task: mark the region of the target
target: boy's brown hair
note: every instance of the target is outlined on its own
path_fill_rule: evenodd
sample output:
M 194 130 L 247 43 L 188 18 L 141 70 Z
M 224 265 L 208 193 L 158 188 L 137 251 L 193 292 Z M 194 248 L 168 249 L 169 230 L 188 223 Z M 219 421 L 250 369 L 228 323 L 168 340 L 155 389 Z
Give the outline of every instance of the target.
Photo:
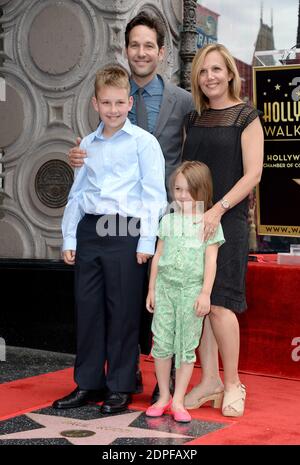
M 175 183 L 176 177 L 181 173 L 185 178 L 187 182 L 189 188 L 189 192 L 194 201 L 204 201 L 204 212 L 211 208 L 213 204 L 212 200 L 213 196 L 213 185 L 212 178 L 210 170 L 207 165 L 201 162 L 197 161 L 184 161 L 172 174 L 170 180 L 170 188 L 173 195 L 174 195 Z
M 112 65 L 108 65 L 101 69 L 97 71 L 94 85 L 95 91 L 95 96 L 97 99 L 97 94 L 100 88 L 104 86 L 110 86 L 114 87 L 123 88 L 127 90 L 129 97 L 130 93 L 130 84 L 129 79 L 130 77 L 128 71 L 122 66 L 118 64 L 114 64 Z

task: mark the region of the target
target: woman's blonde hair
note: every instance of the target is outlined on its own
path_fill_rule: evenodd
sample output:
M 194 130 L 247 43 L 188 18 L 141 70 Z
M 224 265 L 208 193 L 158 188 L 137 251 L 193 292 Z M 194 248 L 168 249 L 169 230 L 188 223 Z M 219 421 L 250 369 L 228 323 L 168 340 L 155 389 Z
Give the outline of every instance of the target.
M 127 71 L 122 65 L 118 64 L 110 64 L 112 65 L 107 65 L 103 68 L 97 71 L 95 80 L 94 84 L 95 92 L 95 96 L 97 99 L 97 94 L 101 87 L 105 86 L 109 86 L 127 89 L 128 95 L 130 95 L 130 80 L 129 82 L 130 77 Z
M 191 197 L 196 201 L 204 201 L 204 211 L 205 211 L 212 207 L 213 189 L 213 185 L 212 178 L 210 170 L 207 165 L 201 162 L 197 161 L 184 161 L 172 174 L 170 180 L 170 191 L 174 197 L 175 183 L 177 176 L 181 173 L 186 179 Z
M 200 114 L 202 110 L 209 107 L 209 100 L 202 91 L 199 85 L 199 73 L 203 65 L 204 60 L 209 53 L 215 51 L 219 52 L 224 59 L 228 72 L 232 74 L 232 78 L 229 82 L 229 94 L 233 100 L 240 100 L 241 81 L 235 61 L 233 57 L 225 46 L 221 44 L 213 43 L 215 44 L 210 44 L 198 50 L 193 60 L 191 70 L 191 88 L 196 110 Z

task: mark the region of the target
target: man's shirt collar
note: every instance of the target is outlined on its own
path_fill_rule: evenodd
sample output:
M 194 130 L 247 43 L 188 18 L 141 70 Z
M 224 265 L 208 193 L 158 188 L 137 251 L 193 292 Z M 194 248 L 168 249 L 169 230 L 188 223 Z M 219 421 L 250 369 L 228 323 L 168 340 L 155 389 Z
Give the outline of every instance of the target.
M 163 86 L 163 82 L 159 75 L 155 75 L 153 79 L 145 86 L 143 87 L 146 92 L 151 96 L 156 95 L 159 88 L 160 89 L 161 87 L 161 82 Z M 135 94 L 139 88 L 138 84 L 132 79 L 130 80 L 131 88 L 131 95 Z

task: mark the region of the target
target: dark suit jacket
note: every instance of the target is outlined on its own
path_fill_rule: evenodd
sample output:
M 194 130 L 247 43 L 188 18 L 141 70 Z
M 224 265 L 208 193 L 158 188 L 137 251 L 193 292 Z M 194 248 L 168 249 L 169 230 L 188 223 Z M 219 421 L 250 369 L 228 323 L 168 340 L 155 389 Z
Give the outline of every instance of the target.
M 184 119 L 187 114 L 194 109 L 194 106 L 191 94 L 185 90 L 173 84 L 164 81 L 164 90 L 162 102 L 155 129 L 153 134 L 158 140 L 161 146 L 166 162 L 166 184 L 168 189 L 169 178 L 171 174 L 181 161 L 181 156 L 183 141 L 183 133 Z

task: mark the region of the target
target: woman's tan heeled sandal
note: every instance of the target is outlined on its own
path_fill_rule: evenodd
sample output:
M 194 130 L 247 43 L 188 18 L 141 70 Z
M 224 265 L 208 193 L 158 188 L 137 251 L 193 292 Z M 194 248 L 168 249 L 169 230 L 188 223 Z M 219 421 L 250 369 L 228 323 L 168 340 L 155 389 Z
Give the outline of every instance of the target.
M 201 406 L 207 402 L 210 401 L 213 408 L 219 408 L 221 407 L 224 393 L 223 391 L 221 392 L 215 393 L 204 396 L 198 398 L 193 402 L 189 404 L 185 402 L 184 403 L 185 408 L 189 409 L 190 410 L 199 408 Z
M 222 412 L 223 416 L 234 417 L 238 417 L 243 415 L 245 407 L 246 391 L 245 385 L 241 384 L 233 390 L 232 388 L 229 392 L 224 391 L 224 395 L 222 408 Z

